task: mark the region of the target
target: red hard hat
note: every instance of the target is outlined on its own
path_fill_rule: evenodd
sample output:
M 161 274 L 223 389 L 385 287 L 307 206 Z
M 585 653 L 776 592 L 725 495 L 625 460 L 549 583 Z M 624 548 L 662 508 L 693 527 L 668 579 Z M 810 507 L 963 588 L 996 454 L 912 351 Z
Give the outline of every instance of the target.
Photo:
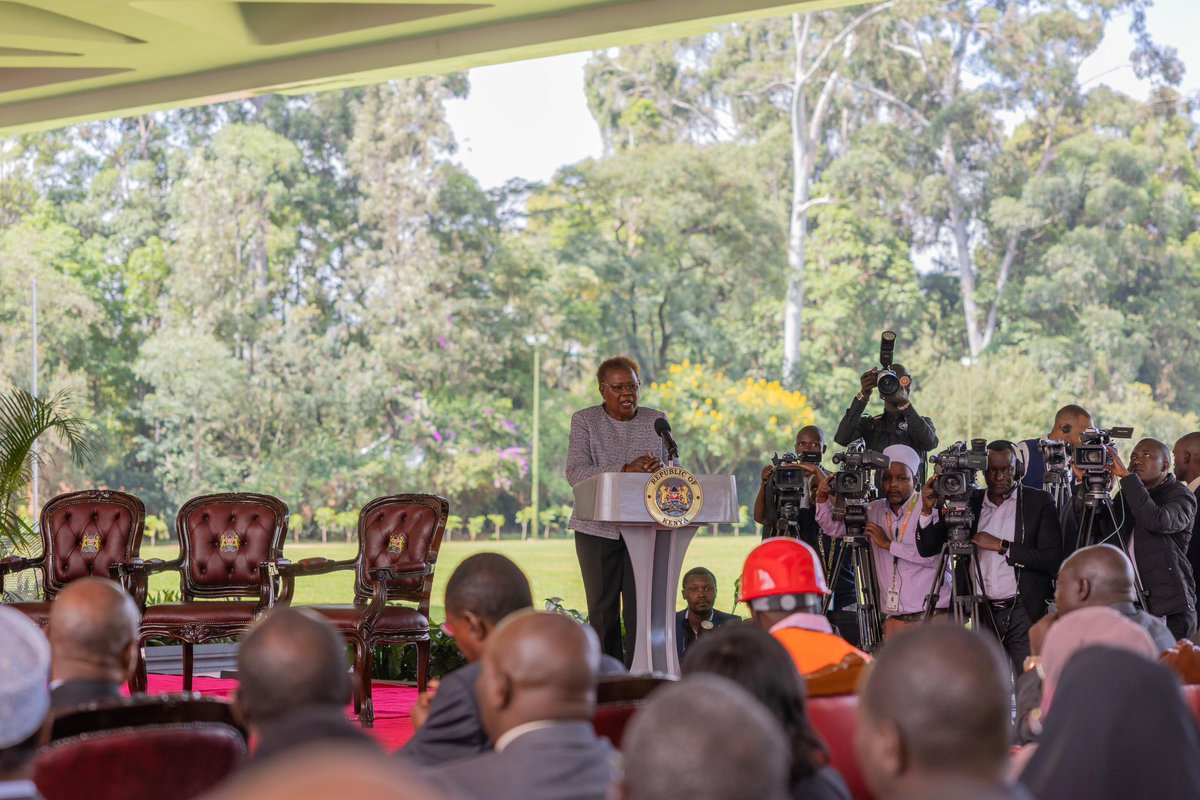
M 740 602 L 749 602 L 759 598 L 783 595 L 816 594 L 824 595 L 829 593 L 818 556 L 812 547 L 797 539 L 786 537 L 774 537 L 757 546 L 748 556 L 743 569 L 740 586 Z

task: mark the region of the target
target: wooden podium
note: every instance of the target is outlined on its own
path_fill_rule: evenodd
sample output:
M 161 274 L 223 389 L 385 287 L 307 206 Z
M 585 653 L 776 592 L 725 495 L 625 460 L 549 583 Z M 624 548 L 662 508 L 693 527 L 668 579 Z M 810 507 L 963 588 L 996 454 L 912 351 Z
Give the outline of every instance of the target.
M 642 473 L 600 473 L 573 486 L 576 516 L 582 520 L 613 523 L 618 526 L 630 554 L 635 577 L 637 625 L 632 672 L 653 672 L 679 676 L 680 670 L 675 639 L 675 608 L 683 559 L 697 526 L 704 524 L 734 524 L 740 520 L 735 478 L 731 475 L 696 475 L 703 492 L 703 502 L 697 517 L 687 527 L 665 528 L 653 519 L 646 507 L 644 497 L 650 475 Z

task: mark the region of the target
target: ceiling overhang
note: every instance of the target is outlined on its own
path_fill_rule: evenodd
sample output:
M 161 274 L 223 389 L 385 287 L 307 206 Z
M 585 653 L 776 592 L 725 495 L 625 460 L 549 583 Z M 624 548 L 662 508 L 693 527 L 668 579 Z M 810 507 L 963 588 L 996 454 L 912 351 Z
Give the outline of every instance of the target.
M 53 128 L 79 122 L 274 93 L 305 93 L 418 75 L 448 72 L 503 62 L 690 35 L 727 21 L 854 4 L 862 0 L 629 0 L 475 0 L 460 2 L 285 0 L 0 0 L 0 135 Z

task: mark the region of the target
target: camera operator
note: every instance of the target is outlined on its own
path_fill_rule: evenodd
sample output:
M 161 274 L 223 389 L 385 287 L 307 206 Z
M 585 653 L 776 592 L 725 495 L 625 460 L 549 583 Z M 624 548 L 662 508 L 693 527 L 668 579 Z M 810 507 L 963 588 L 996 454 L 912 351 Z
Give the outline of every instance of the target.
M 853 568 L 849 558 L 843 558 L 838 576 L 830 576 L 837 559 L 837 542 L 822 532 L 815 518 L 815 504 L 811 499 L 815 495 L 815 485 L 819 478 L 806 468 L 810 488 L 807 497 L 811 500 L 796 512 L 799 538 L 816 551 L 832 588 L 833 598 L 830 608 L 830 622 L 845 633 L 853 644 L 856 637 L 853 613 L 845 610 L 855 603 Z M 779 509 L 773 479 L 775 469 L 772 464 L 763 468 L 759 492 L 755 500 L 753 515 L 755 522 L 763 525 L 763 539 L 786 533 L 785 523 L 779 519 Z M 814 469 L 824 475 L 829 474 L 819 462 L 827 449 L 824 433 L 817 425 L 802 427 L 796 434 L 794 452 L 799 455 L 818 458 Z M 801 468 L 813 466 L 804 463 Z
M 915 476 L 920 465 L 919 457 L 914 449 L 905 445 L 891 445 L 882 452 L 890 459 L 890 466 L 882 473 L 883 496 L 868 505 L 865 532 L 871 541 L 881 609 L 885 617 L 883 631 L 885 639 L 922 619 L 925 598 L 934 582 L 934 575 L 939 558 L 922 556 L 917 549 L 916 532 L 922 516 L 930 524 L 934 503 L 932 489 L 925 498 L 916 489 Z M 816 517 L 822 531 L 835 538 L 841 538 L 846 533 L 845 524 L 835 519 L 828 476 L 821 476 L 816 496 L 818 502 Z M 939 588 L 938 613 L 944 613 L 949 603 L 949 572 L 947 568 Z
M 1060 408 L 1056 414 L 1052 429 L 1044 438 L 1049 440 L 1065 442 L 1070 452 L 1081 443 L 1082 431 L 1096 427 L 1091 413 L 1080 405 L 1068 404 Z M 1025 473 L 1021 483 L 1027 487 L 1040 490 L 1044 488 L 1045 466 L 1038 439 L 1028 439 L 1017 444 L 1018 457 L 1025 466 Z
M 1019 463 L 1015 444 L 1001 440 L 987 444 L 987 466 L 984 472 L 986 488 L 973 490 L 969 502 L 972 515 L 972 537 L 984 586 L 982 590 L 991 605 L 991 614 L 981 616 L 985 623 L 994 623 L 994 631 L 1012 661 L 1014 674 L 1020 674 L 1025 659 L 1030 653 L 1029 630 L 1046 612 L 1053 595 L 1053 581 L 1062 560 L 1062 540 L 1057 509 L 1049 492 L 1019 485 Z M 933 513 L 929 524 L 917 530 L 917 550 L 924 556 L 937 555 L 948 538 L 948 526 Z M 957 579 L 966 581 L 969 576 L 961 575 Z
M 891 445 L 905 445 L 916 451 L 920 462 L 916 472 L 918 483 L 924 481 L 924 466 L 926 454 L 937 447 L 938 439 L 934 426 L 929 418 L 920 416 L 913 406 L 910 395 L 912 391 L 911 376 L 903 365 L 896 363 L 889 368 L 900 377 L 900 389 L 891 395 L 883 397 L 884 412 L 874 417 L 863 414 L 873 392 L 881 369 L 875 367 L 862 374 L 860 390 L 846 411 L 839 425 L 834 438 L 837 444 L 844 446 L 859 438 L 864 439 L 867 449 L 881 452 Z
M 1133 448 L 1128 469 L 1111 444 L 1107 470 L 1119 480 L 1120 490 L 1113 501 L 1122 539 L 1146 594 L 1141 600 L 1149 613 L 1163 618 L 1171 632 L 1177 639 L 1189 636 L 1197 627 L 1196 594 L 1193 574 L 1187 555 L 1198 498 L 1171 473 L 1171 451 L 1165 443 L 1146 437 Z M 1082 512 L 1084 488 L 1080 486 L 1068 510 L 1075 530 Z M 1111 521 L 1102 517 L 1097 521 L 1102 527 L 1096 538 L 1098 542 L 1112 535 Z M 1077 542 L 1076 547 L 1087 543 Z

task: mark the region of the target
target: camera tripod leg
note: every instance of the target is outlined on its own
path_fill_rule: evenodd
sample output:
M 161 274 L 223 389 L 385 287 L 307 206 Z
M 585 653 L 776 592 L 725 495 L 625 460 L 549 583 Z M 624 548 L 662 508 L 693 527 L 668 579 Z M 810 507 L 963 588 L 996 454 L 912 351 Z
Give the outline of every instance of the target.
M 829 614 L 829 609 L 834 597 L 834 588 L 836 577 L 840 574 L 846 550 L 846 545 L 844 541 L 833 540 L 837 543 L 834 546 L 838 548 L 833 564 L 831 572 L 825 576 L 827 585 L 830 589 L 829 594 L 824 597 L 822 601 L 821 614 Z
M 878 594 L 878 583 L 875 572 L 872 552 L 869 544 L 857 543 L 844 543 L 843 553 L 846 547 L 851 551 L 857 606 L 856 614 L 859 628 L 859 648 L 868 653 L 874 652 L 882 642 L 882 629 L 879 615 Z
M 939 554 L 936 570 L 930 591 L 926 597 L 922 620 L 927 623 L 931 620 L 936 609 L 937 603 L 940 598 L 940 591 L 946 569 L 950 559 L 950 546 L 948 541 L 942 548 Z

